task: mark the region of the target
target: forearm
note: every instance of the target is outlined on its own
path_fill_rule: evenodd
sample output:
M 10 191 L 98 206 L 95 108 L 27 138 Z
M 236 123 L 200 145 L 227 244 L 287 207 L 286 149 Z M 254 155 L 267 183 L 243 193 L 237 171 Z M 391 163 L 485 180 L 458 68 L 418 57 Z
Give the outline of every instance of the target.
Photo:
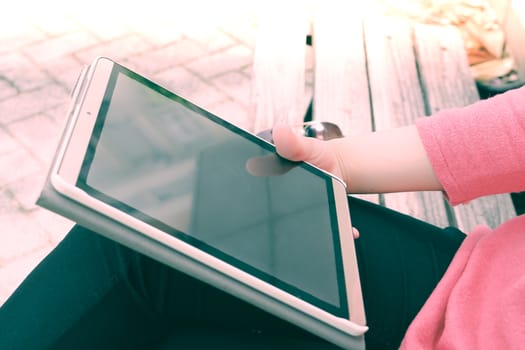
M 343 177 L 347 184 L 349 193 L 380 193 L 427 190 L 443 190 L 433 170 L 416 128 L 414 125 L 406 127 L 393 129 L 330 141 L 333 145 Z

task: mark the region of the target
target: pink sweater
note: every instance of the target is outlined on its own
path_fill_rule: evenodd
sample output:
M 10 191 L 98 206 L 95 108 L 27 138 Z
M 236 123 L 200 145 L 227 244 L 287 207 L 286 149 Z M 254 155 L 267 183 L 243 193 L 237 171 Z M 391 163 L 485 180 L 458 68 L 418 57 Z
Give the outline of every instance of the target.
M 442 279 L 407 331 L 401 349 L 525 349 L 525 215 L 520 215 L 495 229 L 479 226 L 469 233 Z M 451 204 L 456 205 L 484 195 L 525 190 L 525 87 L 461 109 L 444 110 L 431 118 L 421 118 L 416 124 L 434 169 L 443 186 Z

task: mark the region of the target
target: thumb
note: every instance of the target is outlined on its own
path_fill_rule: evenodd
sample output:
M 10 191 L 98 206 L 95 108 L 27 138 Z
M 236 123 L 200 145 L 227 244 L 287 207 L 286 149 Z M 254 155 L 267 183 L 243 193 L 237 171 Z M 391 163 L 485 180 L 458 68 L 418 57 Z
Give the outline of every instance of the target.
M 334 154 L 333 154 L 328 142 L 313 138 L 310 138 L 298 135 L 287 125 L 282 123 L 278 123 L 274 127 L 272 131 L 273 140 L 278 154 L 284 158 L 294 161 L 306 161 L 326 171 L 339 175 L 336 168 L 337 162 Z

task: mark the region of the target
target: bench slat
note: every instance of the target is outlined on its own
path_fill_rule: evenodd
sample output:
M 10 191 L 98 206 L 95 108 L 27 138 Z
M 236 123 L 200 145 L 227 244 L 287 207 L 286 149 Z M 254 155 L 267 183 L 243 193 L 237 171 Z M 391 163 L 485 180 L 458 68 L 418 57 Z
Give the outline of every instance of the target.
M 345 135 L 351 136 L 359 133 L 412 124 L 416 118 L 435 113 L 441 109 L 464 106 L 478 100 L 477 92 L 469 71 L 462 40 L 457 29 L 423 25 L 411 25 L 405 22 L 382 18 L 378 21 L 367 20 L 364 24 L 357 18 L 343 16 L 343 9 L 331 8 L 325 11 L 321 6 L 314 17 L 315 74 L 314 93 L 314 118 L 334 122 L 341 126 Z M 306 12 L 280 11 L 271 11 L 269 6 L 259 19 L 259 27 L 254 60 L 254 121 L 252 130 L 257 131 L 272 127 L 278 118 L 291 124 L 299 124 L 302 120 L 305 108 L 305 38 L 308 27 Z M 509 195 L 491 196 L 451 209 L 440 192 L 417 192 L 364 197 L 367 199 L 442 227 L 452 225 L 469 232 L 475 224 L 484 224 L 494 227 L 516 215 Z
M 426 25 L 417 25 L 415 32 L 415 41 L 423 86 L 427 96 L 428 109 L 432 114 L 444 108 L 461 107 L 473 103 L 479 99 L 474 81 L 468 70 L 468 65 L 461 35 L 455 27 L 437 27 Z M 504 194 L 477 199 L 467 204 L 458 206 L 453 209 L 455 220 L 452 224 L 456 224 L 461 229 L 467 232 L 471 231 L 476 225 L 481 224 L 487 225 L 493 228 L 516 215 L 510 195 Z
M 366 68 L 366 60 L 363 42 L 363 29 L 361 19 L 357 16 L 353 18 L 346 13 L 343 8 L 328 8 L 321 5 L 314 18 L 315 81 L 314 86 L 314 119 L 332 121 L 339 125 L 346 137 L 359 133 L 372 131 L 371 111 L 368 90 L 368 82 Z
M 346 137 L 361 133 L 372 131 L 372 123 L 366 66 L 366 59 L 363 41 L 363 29 L 361 17 L 349 15 L 343 3 L 336 2 L 331 6 L 320 6 L 316 9 L 313 21 L 314 25 L 315 74 L 314 85 L 314 110 L 313 119 L 334 122 L 339 126 Z M 376 193 L 369 195 L 356 195 L 354 196 L 379 204 L 379 197 Z
M 413 124 L 415 119 L 425 114 L 425 102 L 421 91 L 412 42 L 412 29 L 408 22 L 382 19 L 378 21 L 365 21 L 365 32 L 371 95 L 372 93 L 372 107 L 375 129 L 379 130 Z M 388 207 L 442 227 L 449 225 L 448 215 L 440 193 L 434 192 L 419 192 L 415 193 L 400 193 L 384 195 L 384 204 Z
M 300 124 L 303 120 L 304 111 L 305 83 L 305 64 L 306 46 L 305 42 L 309 23 L 306 9 L 302 9 L 301 6 L 292 6 L 294 2 L 284 2 L 268 1 L 268 3 L 262 4 L 257 19 L 258 26 L 253 68 L 253 94 L 254 116 L 253 131 L 257 132 L 272 128 L 276 121 L 281 121 L 294 125 Z

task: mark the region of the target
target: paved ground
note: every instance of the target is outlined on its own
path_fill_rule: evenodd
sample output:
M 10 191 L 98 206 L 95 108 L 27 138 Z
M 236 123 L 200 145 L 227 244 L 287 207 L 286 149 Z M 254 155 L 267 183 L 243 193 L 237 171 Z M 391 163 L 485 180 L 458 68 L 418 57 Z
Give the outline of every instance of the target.
M 171 2 L 149 1 L 148 8 L 120 10 L 117 3 L 105 14 L 101 9 L 104 1 L 91 1 L 93 8 L 82 11 L 74 7 L 75 2 L 35 2 L 31 8 L 20 6 L 9 14 L 5 13 L 0 28 L 0 306 L 24 278 L 66 234 L 73 223 L 34 205 L 64 124 L 69 93 L 82 66 L 98 55 L 111 57 L 188 97 L 213 112 L 242 126 L 250 121 L 251 69 L 256 28 L 251 1 L 235 2 L 235 10 L 228 7 L 228 3 L 220 2 L 223 6 L 199 8 L 201 4 L 212 5 L 214 1 L 198 2 L 189 11 L 187 2 Z

